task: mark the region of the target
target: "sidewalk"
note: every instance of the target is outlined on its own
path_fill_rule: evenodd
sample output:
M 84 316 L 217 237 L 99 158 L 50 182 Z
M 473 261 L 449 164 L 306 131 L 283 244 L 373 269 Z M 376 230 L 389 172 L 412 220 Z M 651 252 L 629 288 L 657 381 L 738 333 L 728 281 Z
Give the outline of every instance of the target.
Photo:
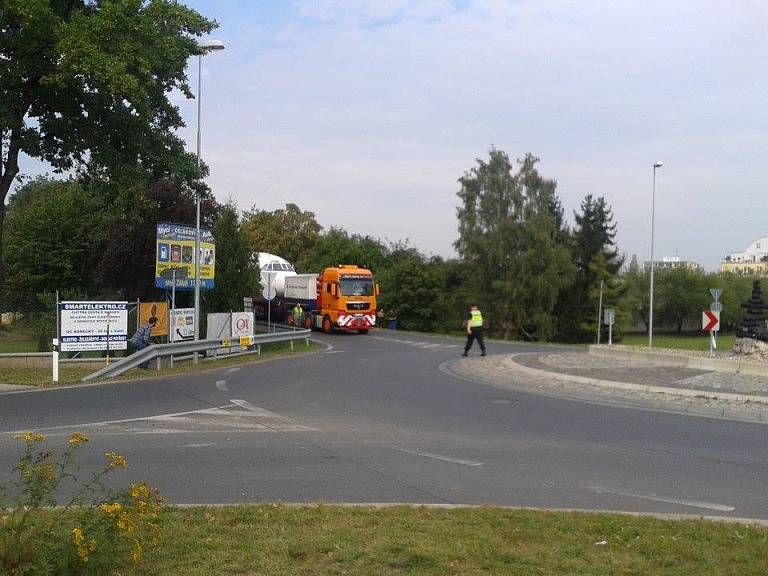
M 673 366 L 641 366 L 619 359 L 587 354 L 582 352 L 559 353 L 529 353 L 464 358 L 450 362 L 445 368 L 456 376 L 506 389 L 528 391 L 539 394 L 611 404 L 768 423 L 768 377 L 719 372 Z

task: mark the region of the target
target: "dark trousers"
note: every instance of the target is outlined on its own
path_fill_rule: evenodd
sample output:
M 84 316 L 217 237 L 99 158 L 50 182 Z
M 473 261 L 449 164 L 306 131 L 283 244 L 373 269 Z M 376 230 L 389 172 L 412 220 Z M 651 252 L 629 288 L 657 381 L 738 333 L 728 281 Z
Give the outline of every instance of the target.
M 465 345 L 464 354 L 468 353 L 474 342 L 476 339 L 483 354 L 485 354 L 486 350 L 484 342 L 483 333 L 483 327 L 472 327 L 470 333 L 468 334 L 467 341 Z

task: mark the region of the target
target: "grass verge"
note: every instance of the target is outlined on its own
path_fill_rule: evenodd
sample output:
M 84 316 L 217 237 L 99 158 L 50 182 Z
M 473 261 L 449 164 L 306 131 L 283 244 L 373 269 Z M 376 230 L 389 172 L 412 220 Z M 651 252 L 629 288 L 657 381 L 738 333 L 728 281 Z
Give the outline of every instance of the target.
M 118 377 L 121 380 L 159 377 L 176 374 L 190 373 L 238 364 L 250 363 L 279 357 L 299 355 L 318 350 L 319 344 L 310 341 L 309 348 L 301 341 L 295 343 L 295 352 L 291 351 L 289 342 L 283 342 L 261 345 L 262 352 L 260 356 L 254 354 L 201 362 L 196 366 L 190 361 L 178 363 L 173 367 L 165 367 L 158 371 L 152 367 L 148 370 L 134 369 Z M 3 367 L 0 373 L 0 384 L 26 385 L 44 387 L 53 385 L 51 369 L 34 367 Z M 90 367 L 85 367 L 69 364 L 60 364 L 60 385 L 78 383 L 87 375 L 92 373 L 97 369 Z
M 128 575 L 161 574 L 166 576 L 257 575 L 446 575 L 500 574 L 586 576 L 621 574 L 664 575 L 676 574 L 761 575 L 768 573 L 768 528 L 698 520 L 669 520 L 613 514 L 519 511 L 490 508 L 446 510 L 404 507 L 387 508 L 303 507 L 263 505 L 210 508 L 171 509 L 163 515 L 161 545 L 148 553 L 146 567 L 120 573 Z
M 683 334 L 679 335 L 663 334 L 654 334 L 653 339 L 653 344 L 655 348 L 663 348 L 702 351 L 708 351 L 710 345 L 709 336 L 705 336 L 698 334 Z M 648 342 L 648 338 L 647 334 L 629 334 L 624 336 L 620 344 L 635 346 L 647 346 Z M 718 336 L 717 341 L 718 350 L 728 350 L 732 349 L 735 342 L 735 334 L 723 334 Z

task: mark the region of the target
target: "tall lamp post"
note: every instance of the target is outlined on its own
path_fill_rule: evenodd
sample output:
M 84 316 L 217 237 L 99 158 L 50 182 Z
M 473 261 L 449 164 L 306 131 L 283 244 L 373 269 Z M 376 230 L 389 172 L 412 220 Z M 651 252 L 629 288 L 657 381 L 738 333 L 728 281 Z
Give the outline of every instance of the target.
M 648 345 L 651 349 L 653 345 L 653 322 L 654 300 L 654 273 L 655 269 L 654 254 L 654 236 L 655 202 L 656 178 L 656 170 L 664 165 L 660 160 L 653 164 L 653 181 L 652 204 L 651 233 L 650 268 L 649 312 L 649 326 Z
M 196 195 L 196 218 L 195 241 L 195 263 L 194 286 L 194 339 L 199 341 L 200 317 L 200 218 L 201 197 L 199 189 Z M 198 55 L 198 80 L 197 103 L 197 144 L 196 151 L 198 168 L 200 167 L 201 161 L 201 106 L 202 94 L 201 90 L 202 86 L 201 78 L 202 66 L 202 57 L 209 52 L 222 50 L 226 47 L 221 40 L 204 40 L 197 43 L 201 51 Z M 198 362 L 198 356 L 196 352 L 194 355 L 194 363 Z

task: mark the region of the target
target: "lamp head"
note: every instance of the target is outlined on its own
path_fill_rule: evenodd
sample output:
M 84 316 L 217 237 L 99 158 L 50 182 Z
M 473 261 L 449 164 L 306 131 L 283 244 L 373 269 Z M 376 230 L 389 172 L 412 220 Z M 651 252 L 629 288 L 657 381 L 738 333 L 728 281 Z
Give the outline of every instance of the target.
M 225 49 L 225 44 L 220 40 L 210 39 L 208 40 L 201 40 L 197 42 L 197 46 L 204 52 L 216 51 Z
M 658 161 L 653 164 L 653 168 L 658 168 L 663 166 L 663 162 L 659 161 Z

